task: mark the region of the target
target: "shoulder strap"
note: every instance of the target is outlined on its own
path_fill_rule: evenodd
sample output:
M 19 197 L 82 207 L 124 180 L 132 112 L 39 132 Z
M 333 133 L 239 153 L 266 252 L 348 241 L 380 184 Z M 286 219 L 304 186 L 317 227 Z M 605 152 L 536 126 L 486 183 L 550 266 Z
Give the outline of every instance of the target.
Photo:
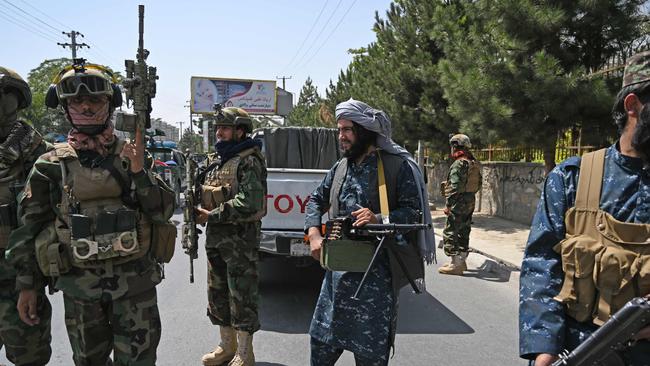
M 382 224 L 389 224 L 389 211 L 388 198 L 386 184 L 383 162 L 379 150 L 377 150 L 378 180 L 378 188 L 380 205 L 380 209 L 382 217 Z
M 341 188 L 346 176 L 347 172 L 348 163 L 347 158 L 342 158 L 339 162 L 333 178 L 332 185 L 330 189 L 330 195 L 329 200 L 330 204 L 330 208 L 329 212 L 330 218 L 336 218 L 339 214 L 339 207 L 338 196 Z
M 605 154 L 607 149 L 600 150 L 583 155 L 580 166 L 580 172 L 576 197 L 575 207 L 580 209 L 599 210 L 600 198 L 604 169 Z

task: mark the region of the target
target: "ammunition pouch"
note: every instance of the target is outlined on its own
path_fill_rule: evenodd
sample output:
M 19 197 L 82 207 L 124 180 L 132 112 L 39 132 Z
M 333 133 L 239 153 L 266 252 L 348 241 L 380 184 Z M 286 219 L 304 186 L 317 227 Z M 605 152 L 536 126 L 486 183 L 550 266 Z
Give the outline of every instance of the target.
M 160 263 L 169 263 L 173 256 L 175 248 L 175 244 L 177 233 L 176 225 L 168 222 L 163 224 L 153 224 L 152 239 L 152 250 L 154 258 Z
M 37 262 L 41 271 L 45 276 L 52 277 L 57 277 L 68 272 L 71 268 L 71 260 L 69 251 L 65 244 L 58 242 L 57 232 L 53 221 L 43 229 L 35 238 L 35 246 Z
M 2 204 L 0 207 L 0 249 L 5 249 L 7 245 L 10 233 L 14 229 L 18 227 L 17 218 L 17 208 L 15 204 Z
M 593 323 L 600 325 L 606 321 L 632 298 L 650 294 L 650 225 L 629 223 L 618 221 L 609 214 L 600 210 L 594 212 L 572 209 L 566 213 L 566 220 L 573 224 L 567 231 L 576 227 L 581 228 L 580 233 L 576 235 L 570 235 L 553 248 L 562 255 L 562 266 L 565 276 L 562 289 L 555 299 L 566 305 L 567 314 L 581 322 L 594 318 Z
M 376 246 L 372 242 L 366 241 L 346 240 L 348 239 L 338 240 L 329 240 L 325 239 L 322 244 L 320 260 L 321 265 L 324 269 L 332 271 L 365 272 L 371 262 Z
M 94 220 L 86 215 L 70 214 L 72 259 L 75 264 L 90 261 L 103 261 L 117 257 L 126 257 L 139 252 L 140 248 L 138 241 L 136 211 L 128 209 L 118 209 L 120 210 L 98 212 Z M 94 230 L 92 225 L 94 221 Z
M 220 186 L 216 187 L 207 185 L 202 185 L 201 199 L 201 203 L 202 207 L 208 210 L 213 210 L 218 207 L 227 200 L 229 196 L 230 186 Z

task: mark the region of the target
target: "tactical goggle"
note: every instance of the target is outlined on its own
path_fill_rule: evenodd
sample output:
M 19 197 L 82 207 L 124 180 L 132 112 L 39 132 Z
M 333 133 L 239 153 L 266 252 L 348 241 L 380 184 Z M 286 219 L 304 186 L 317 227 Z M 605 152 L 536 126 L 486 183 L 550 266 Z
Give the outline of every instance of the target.
M 56 85 L 57 93 L 60 99 L 77 96 L 80 92 L 82 87 L 85 89 L 85 93 L 92 95 L 113 95 L 113 90 L 111 84 L 116 82 L 115 78 L 111 71 L 99 65 L 91 64 L 85 64 L 82 69 L 76 65 L 72 65 L 65 68 L 61 71 L 54 81 Z M 105 78 L 97 75 L 82 73 L 87 69 L 96 70 L 105 75 Z M 74 69 L 76 73 L 64 79 L 61 79 L 66 73 Z

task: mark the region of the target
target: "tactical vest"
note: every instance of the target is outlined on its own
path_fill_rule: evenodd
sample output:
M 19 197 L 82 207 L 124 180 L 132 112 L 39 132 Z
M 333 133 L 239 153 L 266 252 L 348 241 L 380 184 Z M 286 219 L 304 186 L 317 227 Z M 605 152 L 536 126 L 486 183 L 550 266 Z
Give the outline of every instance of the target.
M 69 265 L 80 268 L 97 268 L 122 264 L 142 257 L 148 253 L 151 243 L 151 223 L 141 212 L 125 205 L 123 192 L 132 184 L 130 178 L 121 166 L 121 161 L 118 155 L 108 155 L 105 167 L 90 168 L 82 166 L 74 149 L 66 143 L 55 144 L 55 160 L 60 163 L 62 178 L 62 194 L 57 216 L 53 224 L 40 233 L 36 240 L 37 258 L 43 273 L 56 276 L 69 270 Z M 121 151 L 124 141 L 119 141 L 115 151 Z
M 409 269 L 412 279 L 424 278 L 424 263 L 417 246 L 417 235 L 414 231 L 405 235 L 409 246 L 395 245 L 394 238 L 389 237 L 385 238 L 387 245 L 392 245 Z M 405 160 L 401 156 L 387 153 L 382 150 L 378 151 L 383 163 L 387 190 L 388 204 L 391 211 L 398 207 L 398 197 L 397 186 L 400 169 Z M 338 200 L 339 194 L 347 174 L 348 162 L 347 158 L 342 158 L 335 171 L 329 197 L 330 209 L 329 213 L 331 218 L 337 218 L 340 214 Z M 392 276 L 393 293 L 398 294 L 400 289 L 410 283 L 397 262 L 397 258 L 389 251 L 389 258 Z M 369 191 L 365 192 L 369 202 L 369 209 L 376 214 L 380 212 L 377 169 L 370 172 L 369 183 Z
M 469 163 L 467 179 L 464 185 L 458 188 L 458 193 L 475 193 L 481 190 L 482 185 L 482 181 L 481 164 L 477 160 L 463 159 Z M 444 197 L 448 197 L 452 195 L 451 187 L 448 182 L 449 182 L 449 173 L 447 174 L 447 180 L 440 183 L 440 194 Z
M 261 161 L 265 160 L 261 154 L 259 148 L 255 147 L 241 151 L 217 169 L 212 170 L 206 174 L 205 180 L 202 186 L 202 207 L 210 211 L 216 209 L 223 203 L 235 197 L 239 191 L 239 183 L 237 174 L 240 162 L 244 158 L 252 155 Z M 258 221 L 266 215 L 266 200 L 264 200 L 263 208 L 247 218 L 237 221 L 241 222 Z
M 0 250 L 6 249 L 10 233 L 18 226 L 17 207 L 16 196 L 17 190 L 21 190 L 25 180 L 22 163 L 19 161 L 10 168 L 5 177 L 0 178 Z
M 562 255 L 562 268 L 565 275 L 561 292 L 554 298 L 566 306 L 566 313 L 580 322 L 592 320 L 594 324 L 601 325 L 606 321 L 628 301 L 634 297 L 650 294 L 650 224 L 631 223 L 618 221 L 610 214 L 599 208 L 606 148 L 596 152 L 585 154 L 582 158 L 575 205 L 567 211 L 565 218 L 566 232 L 565 239 L 558 244 L 553 249 Z

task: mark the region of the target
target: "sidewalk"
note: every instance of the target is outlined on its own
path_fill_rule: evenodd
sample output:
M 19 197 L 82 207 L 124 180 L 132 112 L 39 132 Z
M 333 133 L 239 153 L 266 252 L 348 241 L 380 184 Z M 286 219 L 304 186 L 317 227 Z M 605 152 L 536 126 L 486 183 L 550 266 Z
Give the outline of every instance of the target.
M 473 214 L 473 222 L 470 237 L 470 251 L 480 254 L 512 270 L 519 271 L 522 261 L 525 247 L 529 232 L 530 227 L 525 225 L 494 216 L 478 213 Z M 446 217 L 441 209 L 431 211 L 435 232 L 437 236 L 441 237 L 445 225 Z M 439 262 L 446 260 L 439 257 Z

